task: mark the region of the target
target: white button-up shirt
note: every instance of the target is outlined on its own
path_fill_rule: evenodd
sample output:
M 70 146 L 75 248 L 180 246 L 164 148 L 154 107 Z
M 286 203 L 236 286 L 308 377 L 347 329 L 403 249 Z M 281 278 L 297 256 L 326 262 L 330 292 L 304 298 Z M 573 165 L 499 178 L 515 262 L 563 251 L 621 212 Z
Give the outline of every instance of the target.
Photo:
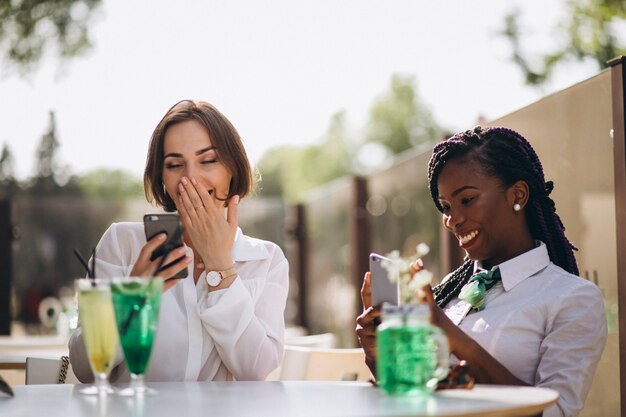
M 444 309 L 448 317 L 518 378 L 531 385 L 553 389 L 561 395 L 556 405 L 544 410 L 543 417 L 576 415 L 582 409 L 607 338 L 607 327 L 602 296 L 598 286 L 565 271 L 551 262 L 545 244 L 541 243 L 538 247 L 499 265 L 502 280 L 487 292 L 484 311 L 468 313 L 470 309 L 466 302 L 455 297 Z
M 284 346 L 284 312 L 288 291 L 288 263 L 280 248 L 275 243 L 247 237 L 238 228 L 232 252 L 238 276 L 229 288 L 208 292 L 204 271 L 195 285 L 193 278 L 193 262 L 189 265 L 188 276 L 162 295 L 158 327 L 148 368 L 145 377 L 147 381 L 224 380 L 262 380 L 281 363 Z M 98 277 L 117 277 L 129 275 L 142 247 L 146 242 L 142 223 L 115 223 L 105 232 L 96 250 L 97 265 L 96 272 Z M 73 334 L 69 343 L 71 364 L 80 380 L 90 379 L 91 373 L 85 352 L 80 329 Z M 116 366 L 110 378 L 116 382 L 128 380 L 128 372 L 119 354 Z

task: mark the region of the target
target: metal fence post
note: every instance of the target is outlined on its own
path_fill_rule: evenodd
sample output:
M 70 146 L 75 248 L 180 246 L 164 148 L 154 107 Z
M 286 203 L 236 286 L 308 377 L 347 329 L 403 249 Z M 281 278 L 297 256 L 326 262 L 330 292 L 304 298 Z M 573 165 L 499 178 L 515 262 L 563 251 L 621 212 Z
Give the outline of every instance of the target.
M 9 200 L 2 200 L 0 203 L 0 335 L 10 335 L 11 321 L 11 297 L 12 257 L 11 243 L 12 239 L 11 208 L 11 204 Z
M 353 182 L 353 193 L 352 206 L 349 212 L 349 245 L 351 250 L 352 278 L 358 293 L 357 301 L 356 315 L 361 314 L 360 291 L 364 274 L 369 270 L 368 258 L 370 250 L 370 236 L 368 218 L 366 209 L 366 205 L 368 197 L 367 186 L 367 179 L 363 177 L 354 177 Z
M 298 294 L 297 298 L 298 304 L 297 324 L 308 329 L 309 325 L 307 314 L 307 305 L 308 301 L 306 285 L 307 283 L 306 276 L 308 256 L 308 242 L 306 228 L 306 210 L 304 204 L 297 204 L 290 207 L 287 225 L 287 234 L 291 253 L 294 255 L 290 257 L 290 268 L 298 286 Z
M 620 366 L 620 400 L 621 416 L 626 417 L 626 308 L 623 308 L 626 294 L 626 260 L 623 255 L 626 250 L 626 233 L 624 229 L 626 222 L 626 88 L 626 70 L 625 65 L 626 57 L 620 56 L 608 62 L 611 68 L 612 98 L 613 112 L 612 116 L 614 151 L 615 204 L 616 214 L 617 281 L 619 306 L 618 311 Z

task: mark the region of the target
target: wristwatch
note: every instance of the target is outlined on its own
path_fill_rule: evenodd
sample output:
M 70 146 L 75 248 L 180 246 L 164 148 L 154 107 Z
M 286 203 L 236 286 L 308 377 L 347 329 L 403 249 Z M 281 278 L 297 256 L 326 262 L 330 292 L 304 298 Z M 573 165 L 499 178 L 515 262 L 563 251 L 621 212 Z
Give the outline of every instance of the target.
M 237 271 L 234 265 L 230 268 L 222 271 L 216 271 L 212 270 L 206 272 L 206 278 L 205 276 L 206 281 L 209 286 L 214 287 L 218 286 L 223 280 L 237 275 Z

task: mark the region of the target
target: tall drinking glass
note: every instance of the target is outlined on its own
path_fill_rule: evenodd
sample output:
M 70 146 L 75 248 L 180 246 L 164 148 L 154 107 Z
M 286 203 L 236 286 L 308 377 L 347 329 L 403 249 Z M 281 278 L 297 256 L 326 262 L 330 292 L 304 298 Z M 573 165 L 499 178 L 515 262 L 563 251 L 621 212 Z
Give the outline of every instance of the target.
M 84 394 L 108 394 L 114 392 L 107 379 L 113 365 L 118 344 L 118 333 L 111 299 L 110 280 L 94 279 L 78 279 L 75 284 L 83 339 L 88 357 L 95 379 L 95 384 L 79 391 Z
M 129 277 L 125 278 L 113 278 L 111 285 L 111 290 L 116 322 L 122 348 L 127 366 L 131 376 L 131 383 L 129 388 L 118 391 L 118 395 L 136 396 L 155 393 L 155 391 L 146 387 L 144 383 L 144 373 L 148 365 L 158 321 L 160 301 L 163 288 L 163 279 L 159 277 L 144 278 L 136 277 Z

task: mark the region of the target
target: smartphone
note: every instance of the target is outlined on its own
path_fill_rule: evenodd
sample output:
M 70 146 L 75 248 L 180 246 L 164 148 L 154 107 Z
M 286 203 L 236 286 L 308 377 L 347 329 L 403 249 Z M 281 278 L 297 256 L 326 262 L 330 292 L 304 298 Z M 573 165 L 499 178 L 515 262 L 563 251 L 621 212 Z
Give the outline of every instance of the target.
M 183 228 L 180 222 L 179 215 L 175 213 L 154 213 L 152 214 L 145 214 L 143 218 L 146 239 L 149 240 L 159 233 L 166 233 L 167 237 L 166 241 L 152 252 L 151 259 L 152 261 L 161 256 L 167 255 L 170 251 L 183 245 L 182 236 L 183 232 Z M 171 278 L 185 278 L 189 274 L 186 267 Z M 162 270 L 177 262 L 185 256 L 185 255 L 161 267 Z
M 369 263 L 371 278 L 371 287 L 372 305 L 375 306 L 379 305 L 385 302 L 395 305 L 399 305 L 400 293 L 399 281 L 391 282 L 388 277 L 388 271 L 382 266 L 381 262 L 384 260 L 391 260 L 373 252 L 369 257 Z

